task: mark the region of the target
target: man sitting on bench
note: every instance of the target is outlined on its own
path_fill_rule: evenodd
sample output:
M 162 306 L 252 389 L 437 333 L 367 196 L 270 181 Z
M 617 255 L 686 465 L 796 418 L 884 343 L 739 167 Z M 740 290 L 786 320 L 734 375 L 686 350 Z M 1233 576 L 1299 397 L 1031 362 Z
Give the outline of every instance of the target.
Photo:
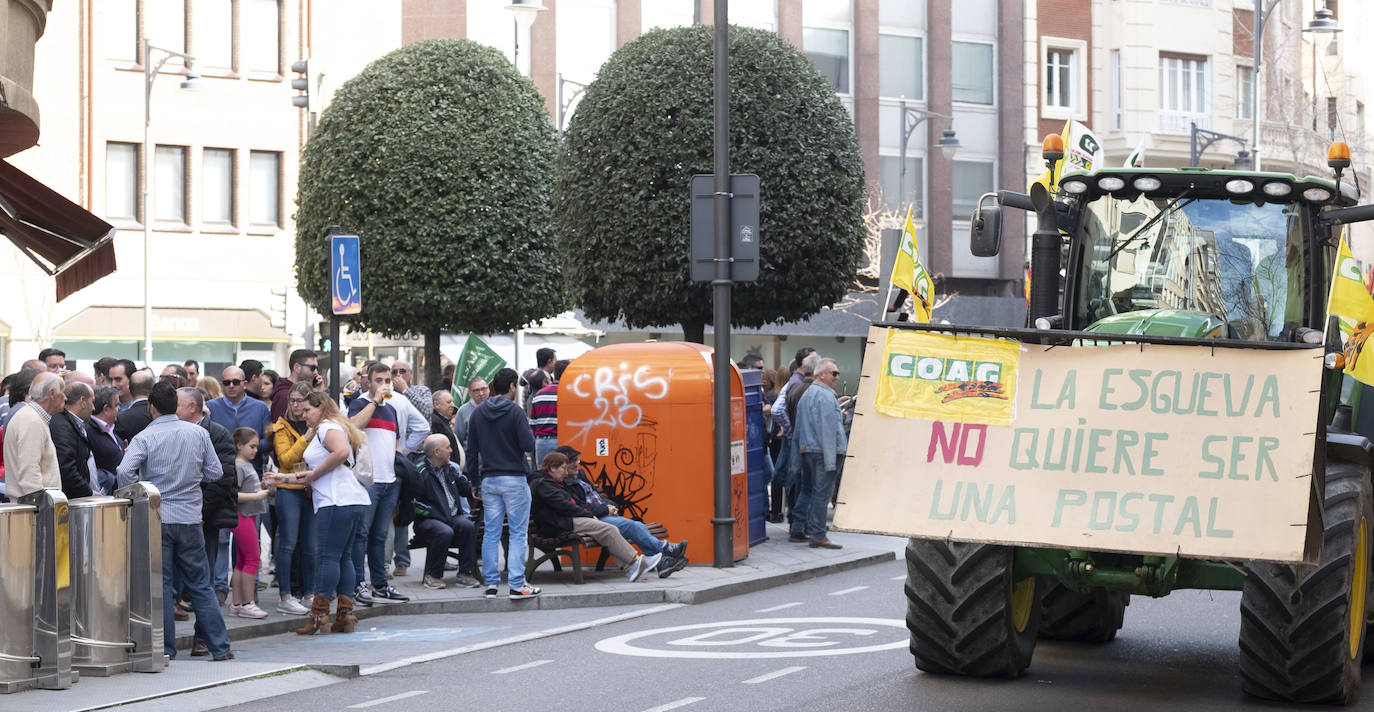
M 547 538 L 562 539 L 574 534 L 585 534 L 607 549 L 616 560 L 628 565 L 627 580 L 634 582 L 655 569 L 662 558 L 661 554 L 639 555 L 614 526 L 600 521 L 578 500 L 582 489 L 567 479 L 569 469 L 567 456 L 557 452 L 551 452 L 543 458 L 540 471 L 531 474 L 529 478 L 532 502 L 532 523 L 539 534 Z
M 419 466 L 419 481 L 414 489 L 414 518 L 415 543 L 427 546 L 423 584 L 428 589 L 442 589 L 448 587 L 442 580 L 447 554 L 453 543 L 458 545 L 460 557 L 456 585 L 473 589 L 481 585 L 475 576 L 475 524 L 463 513 L 461 499 L 471 495 L 472 488 L 468 479 L 457 471 L 451 462 L 452 450 L 449 439 L 443 433 L 427 436 L 423 443 L 424 459 Z
M 686 539 L 674 544 L 654 537 L 643 522 L 621 516 L 617 506 L 598 492 L 594 485 L 581 476 L 580 451 L 565 445 L 554 449 L 568 458 L 569 482 L 574 482 L 583 490 L 584 497 L 579 501 L 600 520 L 616 527 L 625 538 L 646 554 L 664 554 L 658 569 L 660 578 L 665 578 L 685 567 L 689 563 L 685 553 L 688 543 Z

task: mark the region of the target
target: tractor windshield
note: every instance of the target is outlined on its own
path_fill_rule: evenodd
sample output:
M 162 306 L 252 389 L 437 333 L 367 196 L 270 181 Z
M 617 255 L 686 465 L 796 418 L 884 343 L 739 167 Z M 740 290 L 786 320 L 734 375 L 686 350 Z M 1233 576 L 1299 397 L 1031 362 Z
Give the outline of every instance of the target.
M 1307 288 L 1305 265 L 1307 217 L 1299 205 L 1273 202 L 1259 205 L 1185 194 L 1168 197 L 1141 195 L 1131 200 L 1105 195 L 1086 204 L 1080 225 L 1084 249 L 1075 310 L 1079 327 L 1097 331 L 1254 340 L 1289 341 L 1302 320 Z

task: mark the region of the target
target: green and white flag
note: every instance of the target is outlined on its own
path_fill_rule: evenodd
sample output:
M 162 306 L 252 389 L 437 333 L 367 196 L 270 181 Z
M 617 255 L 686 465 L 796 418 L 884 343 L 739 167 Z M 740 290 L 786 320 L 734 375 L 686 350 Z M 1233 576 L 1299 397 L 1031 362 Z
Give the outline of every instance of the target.
M 505 361 L 481 339 L 474 335 L 469 335 L 457 362 L 451 390 L 455 403 L 461 406 L 469 400 L 467 385 L 473 377 L 480 377 L 489 382 L 499 370 L 507 365 Z

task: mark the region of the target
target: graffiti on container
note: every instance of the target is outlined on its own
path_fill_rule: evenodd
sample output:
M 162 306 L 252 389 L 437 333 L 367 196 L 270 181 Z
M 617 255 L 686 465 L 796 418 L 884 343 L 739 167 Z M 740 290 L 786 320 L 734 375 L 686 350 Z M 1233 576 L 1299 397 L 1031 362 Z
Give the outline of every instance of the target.
M 649 366 L 643 365 L 633 368 L 623 361 L 617 368 L 602 365 L 595 372 L 579 374 L 568 386 L 569 391 L 582 398 L 591 398 L 595 414 L 593 418 L 563 423 L 573 441 L 585 440 L 593 427 L 600 426 L 629 429 L 637 428 L 643 420 L 643 411 L 637 400 L 661 400 L 669 394 L 668 378 L 651 375 Z
M 650 486 L 653 477 L 656 451 L 656 435 L 653 428 L 657 423 L 646 419 L 645 426 L 637 435 L 631 447 L 621 446 L 617 448 L 611 461 L 581 459 L 583 476 L 620 509 L 621 516 L 634 519 L 643 519 L 646 502 L 651 497 Z

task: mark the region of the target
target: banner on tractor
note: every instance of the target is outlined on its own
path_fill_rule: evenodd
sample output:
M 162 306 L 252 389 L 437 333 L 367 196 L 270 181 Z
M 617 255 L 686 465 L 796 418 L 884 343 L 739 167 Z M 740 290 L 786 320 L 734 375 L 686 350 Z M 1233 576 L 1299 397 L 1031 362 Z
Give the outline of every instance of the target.
M 999 339 L 973 338 L 897 330 L 889 330 L 883 352 L 884 367 L 879 374 L 875 408 L 881 413 L 897 417 L 936 420 L 955 420 L 968 423 L 1006 425 L 1011 419 L 1020 342 Z
M 1208 558 L 1291 562 L 1314 561 L 1320 550 L 1320 519 L 1309 521 L 1323 349 L 1269 350 L 1151 345 L 1045 347 L 985 338 L 950 336 L 877 327 L 870 329 L 869 344 L 884 345 L 883 357 L 866 359 L 835 521 L 839 529 L 927 538 Z M 942 411 L 941 385 L 901 390 L 902 378 L 926 355 L 941 362 L 944 377 L 962 361 L 1007 398 L 969 397 L 951 401 L 977 407 L 1004 406 L 1007 419 Z M 934 360 L 923 373 L 935 375 Z

